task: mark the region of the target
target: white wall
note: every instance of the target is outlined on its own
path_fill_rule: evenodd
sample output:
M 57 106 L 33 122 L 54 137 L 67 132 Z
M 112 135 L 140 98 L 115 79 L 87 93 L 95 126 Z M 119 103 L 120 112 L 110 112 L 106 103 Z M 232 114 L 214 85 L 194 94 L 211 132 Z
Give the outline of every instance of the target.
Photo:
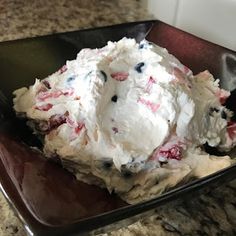
M 175 26 L 200 37 L 229 48 L 236 50 L 236 0 L 148 0 L 148 10 L 156 17 L 160 20 Z
M 174 24 L 176 16 L 176 10 L 178 6 L 178 0 L 148 0 L 148 9 L 154 16 L 163 21 L 169 24 Z

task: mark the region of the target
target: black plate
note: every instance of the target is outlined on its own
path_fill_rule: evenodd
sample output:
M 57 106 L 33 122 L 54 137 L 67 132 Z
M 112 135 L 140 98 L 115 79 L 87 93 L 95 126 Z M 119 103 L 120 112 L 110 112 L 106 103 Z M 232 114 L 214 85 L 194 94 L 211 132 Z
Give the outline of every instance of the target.
M 30 152 L 28 146 L 21 144 L 16 137 L 20 129 L 19 124 L 9 122 L 6 115 L 2 120 L 5 129 L 11 130 L 7 136 L 4 132 L 0 132 L 0 172 L 1 188 L 4 194 L 19 216 L 28 231 L 35 235 L 79 235 L 104 231 L 127 225 L 133 222 L 139 217 L 150 214 L 159 206 L 174 200 L 198 194 L 203 190 L 236 177 L 236 166 L 232 166 L 202 179 L 196 180 L 170 191 L 155 199 L 131 206 L 127 205 L 115 196 L 111 196 L 104 190 L 75 181 L 73 176 L 56 164 L 45 160 L 41 155 L 35 152 Z M 207 69 L 215 76 L 220 78 L 223 87 L 234 89 L 232 85 L 236 76 L 236 67 L 235 63 L 236 53 L 227 49 L 203 40 L 158 21 L 149 21 L 145 22 L 139 22 L 59 34 L 0 43 L 0 68 L 1 74 L 0 87 L 3 93 L 7 96 L 9 105 L 12 99 L 12 91 L 20 87 L 32 85 L 35 78 L 43 78 L 57 70 L 68 60 L 74 59 L 79 50 L 85 47 L 95 48 L 104 46 L 109 40 L 116 41 L 125 36 L 134 38 L 139 41 L 145 38 L 166 48 L 186 65 L 192 69 L 195 73 Z M 228 104 L 232 110 L 236 111 L 236 105 L 234 101 L 235 93 L 233 92 Z M 24 140 L 29 143 L 33 140 Z

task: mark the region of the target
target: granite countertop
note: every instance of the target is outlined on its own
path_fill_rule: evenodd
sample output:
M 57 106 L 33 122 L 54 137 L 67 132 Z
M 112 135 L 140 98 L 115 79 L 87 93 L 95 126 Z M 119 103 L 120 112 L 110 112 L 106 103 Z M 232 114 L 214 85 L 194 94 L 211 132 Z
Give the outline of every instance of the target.
M 119 0 L 107 1 L 92 0 L 88 1 L 78 0 L 64 0 L 58 1 L 38 0 L 0 0 L 0 41 L 16 39 L 54 33 L 114 24 L 135 21 L 152 19 L 145 9 L 145 0 Z M 190 201 L 186 201 L 175 205 L 166 205 L 157 209 L 156 214 L 149 218 L 143 219 L 130 226 L 107 234 L 114 236 L 124 236 L 129 235 L 133 236 L 142 235 L 151 235 L 155 236 L 164 235 L 170 236 L 185 235 L 207 235 L 211 236 L 218 235 L 236 235 L 236 181 L 232 181 L 217 188 L 206 194 L 196 197 Z M 9 236 L 9 235 L 22 236 L 26 234 L 20 222 L 9 207 L 4 197 L 0 193 L 0 235 Z

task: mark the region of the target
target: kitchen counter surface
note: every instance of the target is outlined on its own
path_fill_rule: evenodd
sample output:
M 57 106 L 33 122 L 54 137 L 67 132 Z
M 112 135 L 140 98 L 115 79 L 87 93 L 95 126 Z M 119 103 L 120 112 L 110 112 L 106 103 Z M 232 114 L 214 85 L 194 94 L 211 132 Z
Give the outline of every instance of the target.
M 95 0 L 86 1 L 80 0 L 63 0 L 59 1 L 53 0 L 49 1 L 43 0 L 30 0 L 26 1 L 22 0 L 0 0 L 0 41 L 10 40 L 68 31 L 127 22 L 153 19 L 145 9 L 145 1 L 133 0 L 128 1 L 124 0 L 103 1 Z M 132 236 L 151 235 L 156 236 L 165 235 L 169 236 L 186 235 L 207 235 L 211 236 L 218 235 L 236 235 L 236 181 L 233 181 L 217 188 L 206 194 L 196 197 L 190 201 L 175 205 L 166 205 L 159 208 L 154 216 L 142 220 L 128 227 L 106 234 L 112 236 Z M 1 193 L 0 195 L 0 235 L 7 236 L 11 235 L 18 236 L 25 236 L 26 234 L 20 222 L 8 205 Z

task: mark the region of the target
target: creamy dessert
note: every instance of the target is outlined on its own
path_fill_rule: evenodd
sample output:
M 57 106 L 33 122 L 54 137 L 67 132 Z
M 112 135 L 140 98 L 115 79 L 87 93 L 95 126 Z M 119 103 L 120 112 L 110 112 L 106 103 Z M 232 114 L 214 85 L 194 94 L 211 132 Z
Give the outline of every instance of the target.
M 203 177 L 230 165 L 232 161 L 229 156 L 213 156 L 206 153 L 203 147 L 204 143 L 223 151 L 228 151 L 236 145 L 236 125 L 231 120 L 232 112 L 224 107 L 224 103 L 230 93 L 219 88 L 218 82 L 207 70 L 194 76 L 190 69 L 183 65 L 165 49 L 144 40 L 140 43 L 136 43 L 134 39 L 124 38 L 117 42 L 109 42 L 105 47 L 98 49 L 84 49 L 79 52 L 75 60 L 69 61 L 57 72 L 40 81 L 36 79 L 35 84 L 27 88 L 20 88 L 14 92 L 14 108 L 17 114 L 28 119 L 28 123 L 38 135 L 42 136 L 44 144 L 44 152 L 47 157 L 60 157 L 63 166 L 73 172 L 78 179 L 90 184 L 95 184 L 117 193 L 129 203 L 133 203 L 151 198 L 160 194 L 165 190 L 191 177 Z

